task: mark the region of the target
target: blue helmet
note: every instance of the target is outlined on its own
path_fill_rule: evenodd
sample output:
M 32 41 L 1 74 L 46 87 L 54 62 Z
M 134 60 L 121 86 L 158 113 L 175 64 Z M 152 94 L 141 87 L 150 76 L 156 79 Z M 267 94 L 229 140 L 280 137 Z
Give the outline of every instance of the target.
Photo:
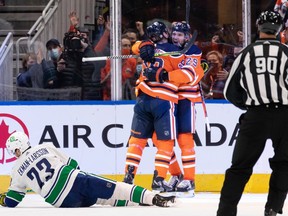
M 176 22 L 172 24 L 172 32 L 176 31 L 179 32 L 183 32 L 186 36 L 186 34 L 190 34 L 190 31 L 191 29 L 189 24 L 183 21 L 181 22 Z
M 272 11 L 266 11 L 262 12 L 256 22 L 256 24 L 258 28 L 259 31 L 269 34 L 273 34 L 277 35 L 280 31 L 282 27 L 283 23 L 282 17 L 281 16 L 278 12 Z
M 168 30 L 166 26 L 163 22 L 158 21 L 154 22 L 154 23 L 147 27 L 147 34 L 150 40 L 151 40 L 156 43 L 163 39 L 164 35 L 162 34 L 167 33 L 168 35 Z

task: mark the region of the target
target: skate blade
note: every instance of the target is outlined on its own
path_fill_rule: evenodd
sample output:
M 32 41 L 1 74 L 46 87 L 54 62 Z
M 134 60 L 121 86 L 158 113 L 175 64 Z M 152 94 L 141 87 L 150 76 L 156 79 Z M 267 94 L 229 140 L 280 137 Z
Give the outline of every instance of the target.
M 195 191 L 193 190 L 189 190 L 191 191 L 183 192 L 179 192 L 175 191 L 171 192 L 160 192 L 161 195 L 166 196 L 176 196 L 176 198 L 193 198 L 195 195 Z M 159 193 L 159 192 L 160 191 L 156 192 Z
M 183 192 L 174 192 L 176 197 L 179 198 L 191 198 L 195 197 L 195 191 L 193 190 L 189 190 L 191 191 Z
M 152 190 L 152 192 L 156 194 L 160 194 L 161 192 L 161 195 L 167 192 L 163 192 L 159 190 Z

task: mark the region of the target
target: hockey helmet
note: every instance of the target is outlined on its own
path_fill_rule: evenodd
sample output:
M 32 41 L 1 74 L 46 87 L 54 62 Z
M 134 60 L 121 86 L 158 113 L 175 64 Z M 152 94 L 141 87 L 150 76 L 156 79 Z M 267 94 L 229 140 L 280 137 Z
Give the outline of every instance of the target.
M 172 24 L 172 32 L 176 31 L 179 32 L 183 32 L 185 35 L 190 34 L 190 29 L 191 31 L 190 25 L 184 21 L 180 22 L 176 22 Z
M 30 147 L 30 144 L 28 136 L 23 132 L 18 131 L 13 133 L 12 133 L 8 139 L 7 139 L 6 143 L 6 147 L 8 151 L 8 153 L 15 156 L 15 153 L 16 149 L 19 149 L 21 153 L 21 154 Z
M 264 33 L 277 35 L 280 31 L 282 27 L 283 23 L 282 17 L 281 16 L 278 12 L 272 11 L 265 11 L 263 12 L 262 12 L 256 22 L 256 26 L 257 26 L 259 31 Z
M 164 34 L 165 32 L 168 36 L 168 30 L 166 26 L 163 22 L 158 21 L 154 22 L 154 23 L 147 27 L 147 34 L 150 40 L 151 40 L 156 43 L 163 39 L 164 38 Z

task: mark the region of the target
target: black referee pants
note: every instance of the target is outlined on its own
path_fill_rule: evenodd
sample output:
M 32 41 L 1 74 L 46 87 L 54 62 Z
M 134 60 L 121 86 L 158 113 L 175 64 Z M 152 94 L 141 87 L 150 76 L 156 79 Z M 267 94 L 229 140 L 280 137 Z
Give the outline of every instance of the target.
M 274 156 L 268 160 L 272 171 L 269 184 L 269 192 L 265 209 L 272 209 L 276 212 L 281 213 L 288 189 L 288 106 L 281 106 L 271 105 L 268 107 L 264 106 L 249 108 L 246 113 L 241 116 L 239 120 L 240 126 L 239 133 L 236 142 L 232 158 L 232 164 L 230 168 L 226 170 L 225 178 L 221 193 L 217 216 L 235 216 L 237 213 L 237 207 L 238 203 L 241 198 L 244 189 L 253 171 L 254 166 L 264 150 L 267 139 L 272 139 L 274 151 Z

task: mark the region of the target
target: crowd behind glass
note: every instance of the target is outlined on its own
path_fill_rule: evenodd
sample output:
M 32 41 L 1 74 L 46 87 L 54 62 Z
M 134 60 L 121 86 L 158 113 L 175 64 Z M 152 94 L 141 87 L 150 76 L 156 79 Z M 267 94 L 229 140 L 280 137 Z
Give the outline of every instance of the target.
M 79 26 L 79 19 L 77 15 L 77 11 L 72 11 L 69 15 L 71 25 L 66 34 L 61 38 L 51 38 L 50 40 L 41 42 L 46 45 L 46 49 L 49 59 L 43 58 L 43 50 L 39 50 L 32 53 L 28 52 L 22 60 L 22 69 L 17 77 L 18 95 L 18 100 L 32 100 L 23 93 L 28 88 L 28 90 L 58 89 L 62 91 L 79 90 L 79 97 L 73 98 L 69 98 L 69 100 L 111 100 L 111 61 L 107 60 L 86 62 L 82 62 L 83 57 L 110 56 L 110 29 L 111 25 L 108 10 L 103 10 L 101 14 L 98 14 L 95 20 L 95 26 L 94 30 L 89 30 L 83 26 Z M 231 24 L 221 26 L 217 24 L 211 24 L 209 34 L 203 35 L 200 30 L 196 43 L 202 51 L 202 64 L 205 70 L 205 75 L 202 80 L 203 95 L 205 99 L 224 99 L 223 92 L 225 82 L 237 53 L 243 48 L 243 37 L 242 26 L 238 26 Z M 128 25 L 124 16 L 122 22 L 121 54 L 124 55 L 132 54 L 132 46 L 136 41 L 149 39 L 146 34 L 146 27 L 154 21 L 158 20 L 163 22 L 171 29 L 173 22 L 182 20 L 168 20 L 155 18 L 144 23 L 140 20 L 130 21 Z M 121 72 L 122 86 L 122 100 L 134 100 L 135 96 L 134 89 L 136 80 L 141 72 L 142 59 L 140 58 L 130 58 L 122 60 L 122 68 Z M 52 98 L 49 100 L 57 100 L 57 98 Z

